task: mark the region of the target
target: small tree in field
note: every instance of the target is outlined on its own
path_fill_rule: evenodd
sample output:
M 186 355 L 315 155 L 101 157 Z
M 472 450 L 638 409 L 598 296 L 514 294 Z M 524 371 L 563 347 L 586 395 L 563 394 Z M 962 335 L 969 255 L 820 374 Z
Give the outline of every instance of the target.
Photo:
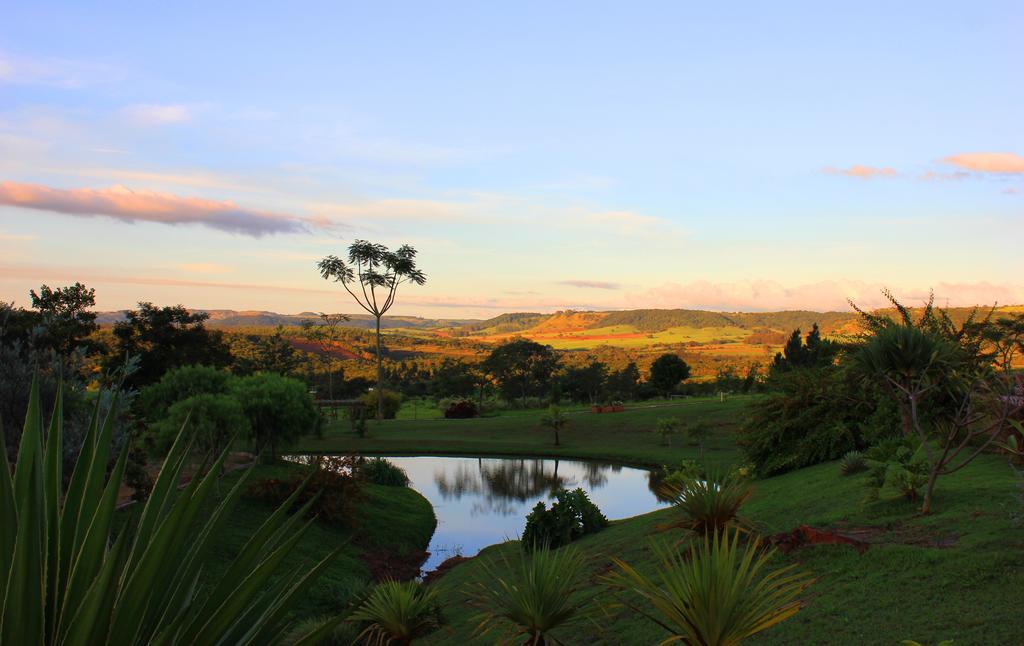
M 666 353 L 657 358 L 652 365 L 650 371 L 650 381 L 653 386 L 669 397 L 676 386 L 690 376 L 691 372 L 690 366 L 675 353 Z
M 656 424 L 655 431 L 661 439 L 663 445 L 671 445 L 671 435 L 678 431 L 680 424 L 680 419 L 672 417 L 656 419 Z
M 328 372 L 328 399 L 334 401 L 334 358 L 333 353 L 335 344 L 339 335 L 339 325 L 350 320 L 346 314 L 329 314 L 321 312 L 318 321 L 311 320 L 303 321 L 302 326 L 305 336 L 316 344 L 322 352 L 318 355 Z
M 381 319 L 395 302 L 398 287 L 404 283 L 425 284 L 426 276 L 416 265 L 415 259 L 417 251 L 409 245 L 403 245 L 395 251 L 390 251 L 386 246 L 362 240 L 357 240 L 349 246 L 347 262 L 333 255 L 327 256 L 318 263 L 319 272 L 324 279 L 332 279 L 341 284 L 357 303 L 375 319 L 376 336 L 377 390 L 382 390 L 384 379 L 381 338 Z M 377 420 L 383 419 L 383 399 L 378 399 Z
M 548 414 L 541 419 L 541 424 L 546 427 L 552 429 L 554 433 L 555 446 L 560 446 L 560 440 L 559 433 L 569 422 L 569 420 L 558 406 L 550 406 Z

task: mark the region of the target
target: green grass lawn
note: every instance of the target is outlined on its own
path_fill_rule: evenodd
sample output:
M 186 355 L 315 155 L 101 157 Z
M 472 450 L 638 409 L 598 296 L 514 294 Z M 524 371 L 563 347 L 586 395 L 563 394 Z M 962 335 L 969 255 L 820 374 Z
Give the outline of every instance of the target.
M 355 453 L 369 454 L 502 455 L 600 459 L 656 467 L 698 457 L 698 448 L 681 435 L 672 438 L 671 445 L 665 446 L 654 432 L 656 421 L 663 417 L 677 417 L 685 424 L 703 423 L 711 427 L 711 436 L 705 447 L 710 462 L 731 463 L 739 457 L 731 432 L 745 417 L 746 406 L 753 398 L 749 396 L 733 396 L 722 401 L 717 398 L 698 398 L 628 405 L 626 412 L 595 414 L 587 408 L 565 409 L 571 420 L 561 435 L 561 447 L 554 446 L 552 432 L 539 424 L 546 410 L 509 411 L 499 416 L 463 420 L 399 419 L 368 423 L 369 435 L 362 439 L 352 433 L 346 420 L 328 423 L 321 438 L 306 437 L 295 447 L 294 452 Z
M 795 617 L 753 639 L 751 643 L 778 644 L 897 644 L 904 638 L 930 644 L 953 638 L 956 644 L 1022 644 L 1024 596 L 1024 530 L 1011 523 L 1017 480 L 1005 459 L 986 455 L 962 471 L 939 480 L 935 514 L 925 518 L 916 514 L 914 504 L 890 498 L 862 507 L 862 476 L 841 477 L 836 463 L 827 463 L 755 483 L 755 494 L 742 512 L 766 534 L 787 531 L 802 523 L 820 527 L 865 528 L 873 544 L 863 555 L 846 546 L 804 547 L 778 559 L 778 566 L 794 563 L 818 577 L 806 594 L 806 607 Z M 611 554 L 650 574 L 653 569 L 648 540 L 680 540 L 683 531 L 664 527 L 674 519 L 671 508 L 614 523 L 609 528 L 575 543 L 588 557 L 590 570 L 575 592 L 579 599 L 608 602 L 596 578 L 609 568 Z M 485 549 L 478 557 L 456 567 L 437 582 L 449 624 L 427 641 L 436 644 L 471 642 L 475 622 L 467 591 L 482 575 L 480 561 L 519 549 L 516 542 Z M 578 623 L 558 636 L 570 644 L 652 644 L 667 636 L 660 628 L 626 612 Z
M 414 490 L 406 487 L 389 487 L 365 483 L 360 490 L 353 529 L 346 529 L 320 522 L 314 522 L 292 552 L 285 559 L 279 571 L 283 574 L 310 568 L 339 546 L 347 543 L 346 548 L 296 604 L 295 615 L 300 618 L 336 613 L 371 581 L 371 572 L 364 558 L 369 550 L 405 556 L 426 549 L 435 527 L 436 522 L 431 504 Z M 272 505 L 243 497 L 229 518 L 224 531 L 216 538 L 203 574 L 204 580 L 211 581 L 223 574 L 244 544 L 274 510 Z M 263 478 L 285 478 L 305 468 L 298 465 L 258 465 L 248 482 L 253 483 Z M 208 503 L 211 510 L 223 495 L 228 492 L 241 473 L 237 471 L 225 475 L 219 484 L 216 500 Z

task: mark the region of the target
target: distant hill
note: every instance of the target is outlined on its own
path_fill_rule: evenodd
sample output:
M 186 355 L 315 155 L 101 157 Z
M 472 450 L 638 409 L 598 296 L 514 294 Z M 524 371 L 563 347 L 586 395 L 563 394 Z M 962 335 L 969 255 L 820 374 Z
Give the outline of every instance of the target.
M 304 320 L 319 320 L 319 314 L 314 312 L 304 312 L 297 314 L 282 314 L 266 311 L 218 310 L 193 310 L 207 313 L 209 317 L 207 325 L 213 328 L 263 327 L 280 325 L 289 326 L 300 326 Z M 477 322 L 472 319 L 433 319 L 418 317 L 388 315 L 382 321 L 382 327 L 390 329 L 395 328 L 432 329 L 457 328 Z M 374 320 L 369 314 L 348 314 L 351 320 L 340 325 L 343 327 L 365 329 L 374 328 Z M 97 321 L 100 325 L 111 325 L 124 319 L 126 311 L 98 312 Z

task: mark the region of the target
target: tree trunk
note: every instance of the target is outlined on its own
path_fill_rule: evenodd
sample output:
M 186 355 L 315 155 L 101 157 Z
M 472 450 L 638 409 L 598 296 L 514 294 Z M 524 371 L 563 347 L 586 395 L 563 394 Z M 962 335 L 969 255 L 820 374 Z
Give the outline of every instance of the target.
M 376 347 L 377 369 L 377 411 L 376 418 L 379 422 L 383 420 L 383 375 L 382 356 L 381 333 L 381 316 L 376 316 Z
M 555 446 L 560 446 L 559 437 L 559 431 L 557 427 L 557 425 L 554 429 L 555 439 Z
M 938 468 L 931 470 L 926 488 L 921 509 L 921 513 L 924 515 L 929 515 L 931 511 L 931 507 L 933 491 L 938 475 Z

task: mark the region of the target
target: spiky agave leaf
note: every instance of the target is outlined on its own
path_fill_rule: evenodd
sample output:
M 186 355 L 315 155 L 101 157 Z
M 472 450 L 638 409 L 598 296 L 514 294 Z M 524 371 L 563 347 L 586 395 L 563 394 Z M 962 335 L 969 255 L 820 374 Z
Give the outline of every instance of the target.
M 353 622 L 364 622 L 368 624 L 357 639 L 381 646 L 392 643 L 405 644 L 438 628 L 437 591 L 416 581 L 403 582 L 393 581 L 384 581 L 373 588 L 362 603 L 346 618 Z
M 512 565 L 504 553 L 498 561 L 484 561 L 481 566 L 484 578 L 477 585 L 476 605 L 481 608 L 477 632 L 481 636 L 497 629 L 506 629 L 514 639 L 526 638 L 528 643 L 560 643 L 552 632 L 585 615 L 586 608 L 571 595 L 585 564 L 582 554 L 574 547 L 565 547 L 555 550 L 542 545 L 529 553 L 517 549 L 519 562 Z
M 795 615 L 801 609 L 800 594 L 814 581 L 809 574 L 792 572 L 795 566 L 766 571 L 775 551 L 764 549 L 759 538 L 740 545 L 741 529 L 699 537 L 687 555 L 676 548 L 653 543 L 652 549 L 656 557 L 657 569 L 655 576 L 647 576 L 621 560 L 612 558 L 617 570 L 601 578 L 603 583 L 630 596 L 619 595 L 620 604 L 634 610 L 666 629 L 670 635 L 662 644 L 680 641 L 708 646 L 727 646 L 734 645 Z
M 0 474 L 0 641 L 6 644 L 160 644 L 273 643 L 282 630 L 288 607 L 338 553 L 334 552 L 309 571 L 271 581 L 282 560 L 304 533 L 294 530 L 307 506 L 289 517 L 293 496 L 271 515 L 228 570 L 236 575 L 218 584 L 200 607 L 196 602 L 196 584 L 211 541 L 238 500 L 248 474 L 244 474 L 211 514 L 201 517 L 228 451 L 221 454 L 205 475 L 194 477 L 182 491 L 177 487 L 191 446 L 191 436 L 184 428 L 174 442 L 136 526 L 114 535 L 113 521 L 129 448 L 123 447 L 108 478 L 107 471 L 117 405 L 111 407 L 101 424 L 99 397 L 66 491 L 62 491 L 62 402 L 59 393 L 44 444 L 37 383 L 33 386 L 14 475 L 5 467 Z

